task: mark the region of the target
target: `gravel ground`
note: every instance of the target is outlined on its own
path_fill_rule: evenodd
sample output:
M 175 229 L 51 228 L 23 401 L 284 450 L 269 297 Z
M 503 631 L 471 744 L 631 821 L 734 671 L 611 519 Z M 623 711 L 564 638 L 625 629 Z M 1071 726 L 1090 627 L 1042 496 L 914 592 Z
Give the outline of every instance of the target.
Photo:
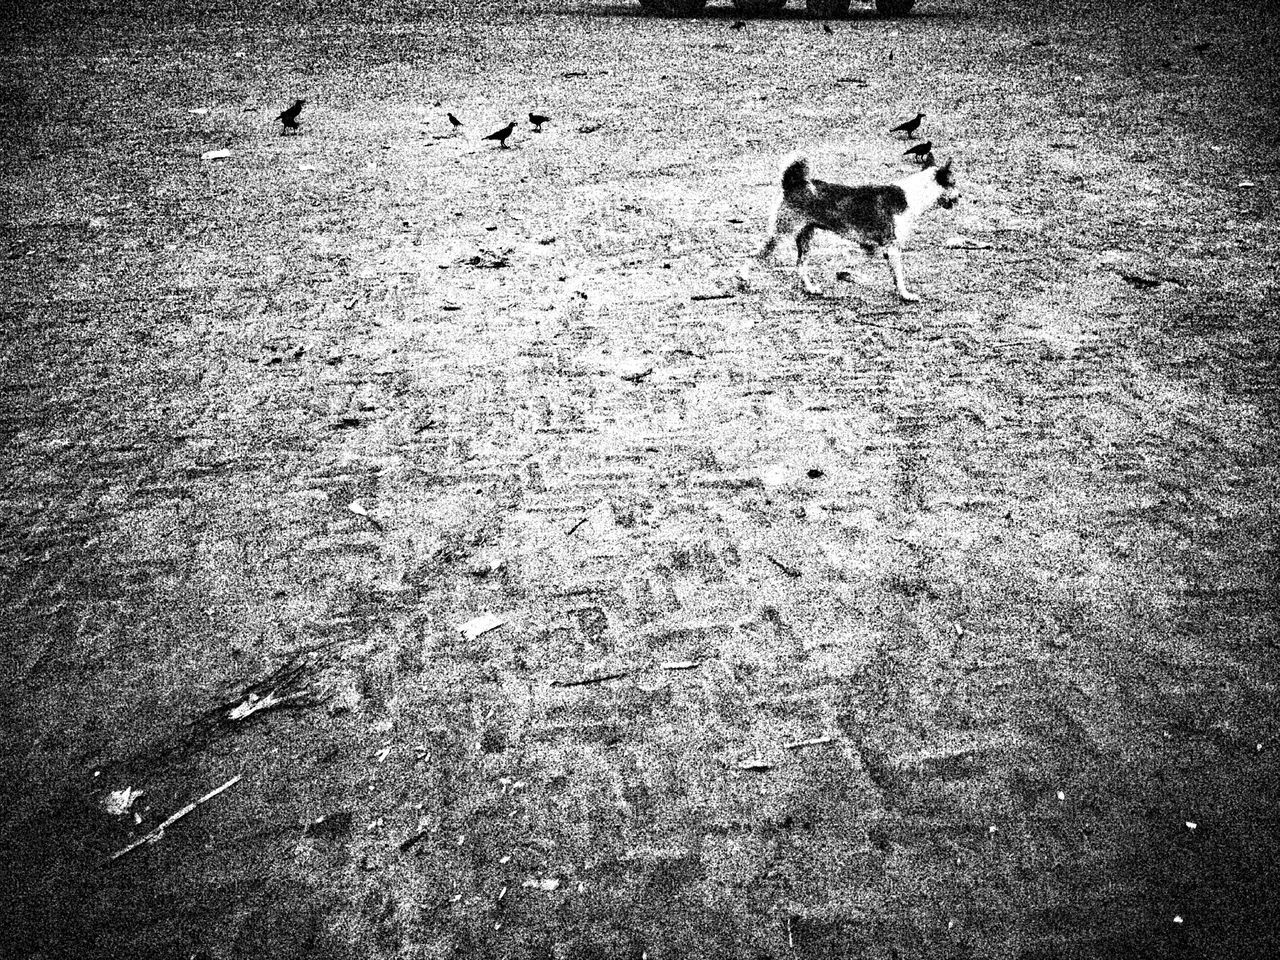
M 855 13 L 827 34 L 796 10 L 731 31 L 732 6 L 673 22 L 602 4 L 144 3 L 68 3 L 15 13 L 0 38 L 3 279 L 0 729 L 0 938 L 25 957 L 836 958 L 1261 957 L 1277 949 L 1277 309 L 1277 14 L 1268 3 L 924 0 L 906 21 Z M 760 239 L 781 156 L 802 148 L 819 176 L 846 182 L 890 180 L 910 171 L 887 127 L 914 114 L 959 173 L 965 202 L 925 220 L 905 259 L 921 304 L 899 304 L 884 269 L 827 237 L 815 247 L 824 296 L 805 297 L 781 259 L 743 289 L 732 272 Z M 131 853 L 107 859 L 235 775 L 243 778 Z M 273 117 L 297 96 L 308 99 L 297 136 L 279 136 Z M 103 804 L 125 786 L 143 794 L 120 816 Z M 519 119 L 507 151 L 478 137 Z M 504 622 L 485 633 L 457 627 L 488 613 Z M 532 109 L 554 118 L 540 135 L 522 118 Z M 957 234 L 990 248 L 947 248 Z

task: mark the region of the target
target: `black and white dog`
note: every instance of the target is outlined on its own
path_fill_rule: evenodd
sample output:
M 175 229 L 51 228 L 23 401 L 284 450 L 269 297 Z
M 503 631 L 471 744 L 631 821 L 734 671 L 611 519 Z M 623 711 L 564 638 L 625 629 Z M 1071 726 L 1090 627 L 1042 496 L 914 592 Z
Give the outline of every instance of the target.
M 930 166 L 891 185 L 848 186 L 810 178 L 807 161 L 800 157 L 788 163 L 782 174 L 782 192 L 770 220 L 769 236 L 755 257 L 765 261 L 784 238 L 794 238 L 798 254 L 797 271 L 806 293 L 821 293 L 805 272 L 805 260 L 815 230 L 828 230 L 860 245 L 868 254 L 883 253 L 890 266 L 899 296 L 905 301 L 919 301 L 919 297 L 907 289 L 902 267 L 902 247 L 907 241 L 918 217 L 936 205 L 949 209 L 960 197 L 949 160 L 940 167 Z

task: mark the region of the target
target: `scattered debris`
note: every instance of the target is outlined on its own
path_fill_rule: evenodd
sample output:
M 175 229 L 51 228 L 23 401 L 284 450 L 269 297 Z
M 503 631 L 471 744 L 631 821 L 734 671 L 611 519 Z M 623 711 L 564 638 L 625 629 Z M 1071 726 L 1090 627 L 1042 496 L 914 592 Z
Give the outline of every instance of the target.
M 214 161 L 227 159 L 232 155 L 230 150 L 222 149 L 218 149 L 203 152 L 200 159 L 203 161 Z
M 307 824 L 304 830 L 304 836 L 317 837 L 321 839 L 332 840 L 350 833 L 353 824 L 354 814 L 348 810 L 341 810 L 333 813 L 321 816 Z
M 630 373 L 620 374 L 622 380 L 634 383 L 640 383 L 645 379 L 653 374 L 653 368 L 650 367 L 643 370 Z
M 386 746 L 378 751 L 373 757 L 378 764 L 384 763 L 392 751 L 392 746 Z
M 1129 273 L 1121 271 L 1117 275 L 1131 285 L 1139 289 L 1152 289 L 1166 283 L 1180 285 L 1173 281 L 1163 278 L 1150 275 Z
M 943 244 L 944 248 L 979 250 L 993 249 L 993 245 L 987 242 L 975 240 L 964 236 L 953 236 L 945 240 Z
M 287 705 L 305 705 L 311 703 L 310 682 L 315 671 L 315 662 L 305 658 L 291 660 L 259 681 L 250 685 L 234 699 L 213 708 L 196 721 L 197 726 L 211 728 L 222 725 L 239 723 L 256 714 Z
M 772 770 L 776 764 L 758 758 L 740 761 L 736 766 L 739 770 L 757 772 L 762 772 Z
M 577 519 L 568 526 L 565 532 L 566 537 L 574 534 L 581 526 L 587 522 L 588 518 L 584 516 Z
M 663 662 L 659 665 L 661 669 L 668 670 L 686 670 L 695 668 L 701 665 L 701 661 L 691 660 L 680 660 L 678 661 L 667 661 Z
M 510 777 L 501 777 L 498 781 L 501 787 L 501 792 L 505 797 L 509 792 L 514 793 L 526 788 L 529 784 L 525 781 Z
M 735 295 L 731 292 L 716 292 L 718 293 L 698 294 L 691 295 L 691 301 L 708 301 L 726 299 L 732 299 Z M 742 222 L 741 220 L 736 222 Z
M 499 269 L 509 266 L 509 260 L 507 255 L 513 251 L 510 247 L 509 249 L 499 252 L 486 249 L 482 249 L 476 254 L 463 261 L 463 264 L 481 269 Z
M 125 847 L 111 855 L 110 860 L 114 861 L 142 845 L 156 843 L 162 839 L 167 828 L 193 811 L 198 807 L 217 796 L 237 783 L 242 779 L 243 775 L 238 774 L 220 786 L 184 807 L 168 818 L 152 831 Z
M 306 691 L 299 691 L 281 696 L 275 689 L 263 696 L 259 696 L 255 693 L 248 694 L 244 701 L 237 705 L 227 712 L 226 719 L 233 721 L 240 721 L 260 711 L 271 709 L 291 700 L 298 699 L 306 695 Z
M 810 479 L 819 479 L 825 477 L 825 472 L 819 468 L 811 468 L 806 472 L 806 476 Z
M 598 123 L 594 123 L 590 124 L 585 124 L 578 127 L 578 132 L 582 134 L 587 134 L 595 132 L 602 128 L 602 124 Z
M 566 71 L 561 73 L 561 77 L 566 78 L 574 78 L 587 77 L 588 73 L 585 71 Z
M 189 108 L 188 112 L 194 115 L 201 116 L 207 115 L 209 112 L 209 108 Z
M 1249 189 L 1256 188 L 1257 184 L 1255 182 L 1246 180 L 1237 184 L 1238 189 Z
M 568 687 L 591 685 L 621 678 L 626 676 L 631 672 L 628 670 L 619 670 L 586 677 L 563 680 L 551 680 L 551 686 Z
M 379 531 L 383 531 L 384 527 L 377 519 L 370 515 L 366 508 L 357 500 L 351 502 L 348 506 L 348 510 L 352 513 L 368 521 L 373 527 Z
M 834 742 L 834 738 L 830 736 L 823 736 L 815 738 L 785 743 L 784 748 L 788 750 L 796 750 L 811 746 L 815 746 L 827 744 Z
M 792 578 L 799 578 L 801 575 L 801 571 L 785 564 L 770 555 L 765 555 L 767 559 L 786 575 Z
M 429 835 L 430 831 L 426 829 L 421 829 L 412 834 L 400 843 L 398 847 L 400 852 L 408 852 L 423 839 Z
M 835 82 L 841 84 L 852 84 L 860 86 L 867 86 L 870 82 L 864 78 L 848 76 L 836 78 Z
M 298 360 L 305 354 L 305 347 L 295 344 L 284 338 L 280 338 L 264 344 L 263 353 L 260 363 L 265 366 L 279 365 L 291 360 Z
M 484 634 L 496 629 L 506 624 L 506 620 L 491 614 L 484 614 L 456 627 L 467 640 L 473 640 Z
M 107 813 L 113 816 L 120 816 L 128 813 L 133 803 L 143 795 L 143 791 L 136 791 L 128 786 L 119 790 L 111 792 L 104 801 L 104 806 Z
M 560 887 L 561 883 L 560 878 L 550 877 L 551 878 L 537 879 L 530 878 L 522 883 L 522 888 L 538 890 L 544 892 L 552 892 L 556 890 Z

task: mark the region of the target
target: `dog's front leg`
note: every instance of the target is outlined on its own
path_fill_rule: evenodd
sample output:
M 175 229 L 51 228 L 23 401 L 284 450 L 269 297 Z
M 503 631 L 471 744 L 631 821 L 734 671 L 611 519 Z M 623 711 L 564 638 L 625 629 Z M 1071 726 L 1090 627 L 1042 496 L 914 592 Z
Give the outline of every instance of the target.
M 918 302 L 920 297 L 907 289 L 904 275 L 901 250 L 896 247 L 889 247 L 884 250 L 884 255 L 889 264 L 894 280 L 897 291 L 901 299 L 908 302 Z
M 811 244 L 812 238 L 816 228 L 810 225 L 801 229 L 796 236 L 797 258 L 796 270 L 804 292 L 811 294 L 818 294 L 822 292 L 821 287 L 810 280 L 806 267 L 805 261 Z

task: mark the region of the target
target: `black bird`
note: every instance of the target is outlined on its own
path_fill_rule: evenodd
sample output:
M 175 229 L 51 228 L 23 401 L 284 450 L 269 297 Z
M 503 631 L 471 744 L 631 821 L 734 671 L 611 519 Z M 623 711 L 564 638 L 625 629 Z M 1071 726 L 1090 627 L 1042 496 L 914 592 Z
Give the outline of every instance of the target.
M 920 162 L 924 162 L 926 158 L 930 156 L 932 152 L 932 145 L 931 141 L 927 141 L 911 147 L 904 151 L 904 156 L 910 156 L 914 159 Z
M 544 123 L 549 122 L 552 118 L 548 116 L 531 113 L 528 115 L 529 121 L 535 126 L 535 132 L 541 132 L 541 127 Z
M 823 21 L 822 27 L 824 32 L 828 34 L 832 34 L 833 30 L 829 23 Z
M 497 140 L 502 148 L 506 148 L 506 141 L 515 129 L 516 123 L 513 121 L 503 128 L 493 133 L 482 138 L 485 140 Z
M 742 20 L 738 20 L 731 25 L 730 29 L 735 30 L 743 30 L 746 26 L 746 22 Z
M 289 130 L 298 130 L 300 126 L 300 122 L 298 118 L 306 101 L 298 98 L 293 105 L 282 112 L 278 116 L 278 120 L 283 124 L 281 134 L 283 135 Z
M 446 114 L 448 120 L 455 131 L 464 124 L 450 112 Z
M 916 130 L 920 127 L 922 120 L 925 115 L 924 113 L 918 113 L 913 119 L 906 121 L 890 129 L 890 133 L 897 132 L 905 132 L 909 138 L 913 137 Z

